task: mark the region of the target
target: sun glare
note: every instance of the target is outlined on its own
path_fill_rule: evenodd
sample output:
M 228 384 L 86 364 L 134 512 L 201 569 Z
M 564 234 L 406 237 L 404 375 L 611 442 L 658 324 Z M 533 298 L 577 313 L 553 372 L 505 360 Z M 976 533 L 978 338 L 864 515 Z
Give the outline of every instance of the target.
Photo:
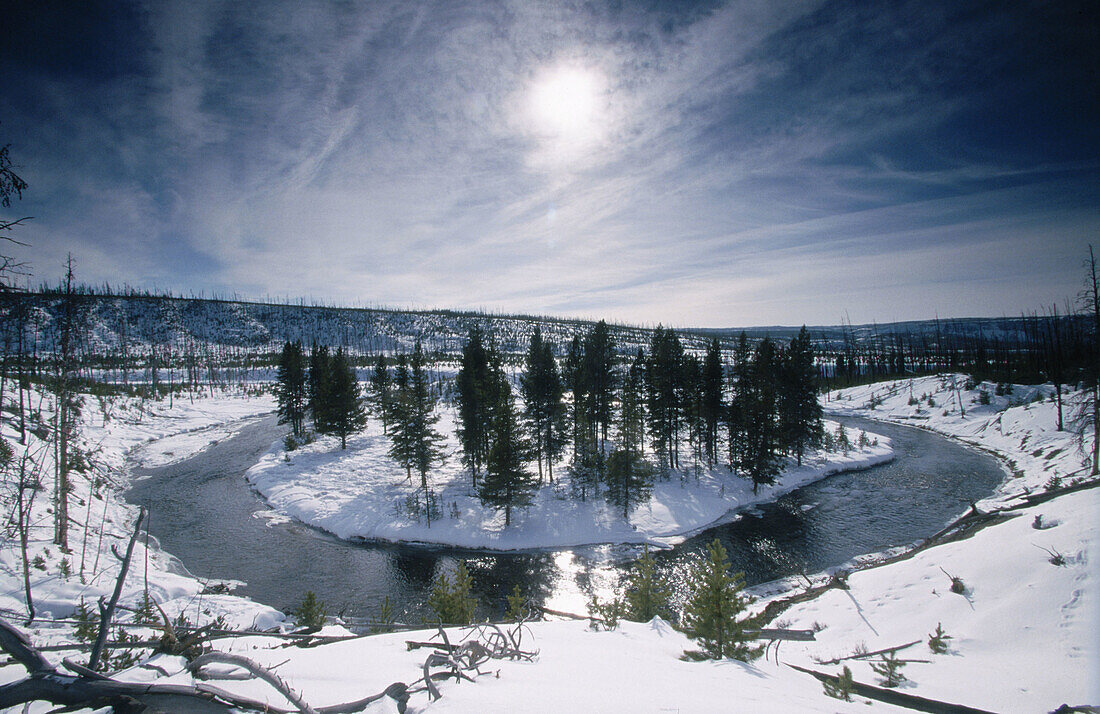
M 604 91 L 603 79 L 599 73 L 593 70 L 576 67 L 560 67 L 547 71 L 536 79 L 530 92 L 530 112 L 534 128 L 540 133 L 568 141 L 582 141 L 596 137 L 600 127 L 601 98 Z

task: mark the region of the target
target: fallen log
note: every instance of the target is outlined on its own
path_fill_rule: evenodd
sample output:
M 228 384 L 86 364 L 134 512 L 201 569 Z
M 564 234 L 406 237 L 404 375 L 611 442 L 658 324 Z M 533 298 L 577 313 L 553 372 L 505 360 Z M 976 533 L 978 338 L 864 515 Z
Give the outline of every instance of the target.
M 853 681 L 852 686 L 852 692 L 860 696 L 890 704 L 930 714 L 995 714 L 992 712 L 963 705 L 940 701 Z M 828 682 L 834 685 L 838 683 L 838 676 L 815 671 L 795 665 L 787 664 L 791 668 L 814 677 L 822 682 Z
M 891 653 L 906 649 L 920 643 L 920 639 L 903 645 L 885 648 L 869 652 L 864 652 L 855 654 L 826 661 L 817 662 L 821 665 L 830 665 L 839 663 L 847 660 L 868 658 L 884 654 Z

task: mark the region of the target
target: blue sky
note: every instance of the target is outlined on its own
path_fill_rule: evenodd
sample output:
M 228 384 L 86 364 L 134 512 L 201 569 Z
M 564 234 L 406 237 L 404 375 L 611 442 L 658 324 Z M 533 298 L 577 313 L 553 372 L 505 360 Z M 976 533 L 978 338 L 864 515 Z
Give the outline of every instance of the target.
M 83 281 L 253 297 L 304 298 L 339 304 L 438 307 L 584 316 L 639 323 L 713 327 L 1012 315 L 1060 304 L 1079 290 L 1088 243 L 1100 244 L 1100 37 L 1093 3 L 823 2 L 501 2 L 298 3 L 286 2 L 26 3 L 7 12 L 0 55 L 0 134 L 30 189 L 4 216 L 34 216 L 17 234 L 36 279 L 57 280 L 69 252 Z

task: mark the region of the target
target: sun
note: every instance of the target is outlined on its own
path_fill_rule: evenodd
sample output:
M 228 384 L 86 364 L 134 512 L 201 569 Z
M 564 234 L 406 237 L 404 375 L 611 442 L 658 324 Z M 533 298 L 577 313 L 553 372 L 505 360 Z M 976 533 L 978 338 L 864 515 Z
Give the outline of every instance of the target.
M 559 66 L 546 70 L 536 77 L 531 87 L 529 97 L 529 114 L 533 128 L 539 133 L 548 137 L 573 142 L 587 142 L 598 137 L 601 127 L 602 102 L 605 91 L 605 82 L 601 74 L 596 70 L 578 66 Z

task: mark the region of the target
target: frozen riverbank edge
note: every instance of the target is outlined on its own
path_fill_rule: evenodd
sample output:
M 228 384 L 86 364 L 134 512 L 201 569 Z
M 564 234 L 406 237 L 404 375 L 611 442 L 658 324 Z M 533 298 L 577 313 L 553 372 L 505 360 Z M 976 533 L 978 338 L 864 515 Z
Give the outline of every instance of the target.
M 851 448 L 843 452 L 808 452 L 801 467 L 791 459 L 774 485 L 764 486 L 754 495 L 750 482 L 721 467 L 682 470 L 654 483 L 651 499 L 631 510 L 630 518 L 624 520 L 621 510 L 591 496 L 585 501 L 565 492 L 562 484 L 541 487 L 528 508 L 513 510 L 511 525 L 504 526 L 504 514 L 482 506 L 456 454 L 452 415 L 444 411 L 441 424 L 451 458 L 430 474 L 442 516 L 428 524 L 423 515 L 416 519 L 406 506 L 419 482 L 416 474 L 408 480 L 404 471 L 387 456 L 388 440 L 376 423 L 349 439 L 347 451 L 340 450 L 336 438 L 325 437 L 288 453 L 280 439 L 247 474 L 248 481 L 276 512 L 346 540 L 494 551 L 549 550 L 593 545 L 645 543 L 668 548 L 699 532 L 736 519 L 739 512 L 772 500 L 811 482 L 845 471 L 866 469 L 889 461 L 894 455 L 888 439 L 869 433 L 862 439 L 860 430 L 850 430 Z M 559 474 L 565 471 L 564 462 L 554 468 Z M 829 422 L 826 427 L 835 432 L 837 425 Z
M 812 643 L 785 643 L 781 660 L 834 673 L 841 667 L 817 663 L 864 648 L 872 650 L 923 639 L 940 623 L 953 638 L 947 655 L 931 655 L 923 643 L 905 653 L 930 662 L 907 665 L 903 691 L 995 711 L 1050 711 L 1062 705 L 1100 702 L 1095 675 L 1098 652 L 1095 581 L 1088 561 L 1097 562 L 1097 489 L 1063 495 L 961 541 L 935 546 L 906 560 L 852 574 L 847 591 L 833 590 L 786 610 L 777 624 L 799 628 L 823 626 Z M 624 623 L 617 632 L 592 632 L 578 622 L 542 622 L 529 624 L 540 657 L 537 663 L 503 662 L 496 678 L 481 678 L 476 686 L 443 684 L 444 698 L 430 703 L 424 694 L 410 701 L 410 711 L 453 712 L 512 712 L 520 701 L 527 711 L 655 710 L 728 711 L 732 702 L 745 711 L 868 711 L 862 701 L 847 703 L 823 696 L 819 683 L 772 661 L 683 663 L 677 657 L 690 643 L 679 633 L 657 623 Z M 1068 432 L 1057 432 L 1048 388 L 1016 388 L 1016 394 L 980 406 L 979 393 L 993 384 L 956 392 L 947 378 L 929 378 L 872 385 L 830 394 L 826 407 L 839 412 L 922 426 L 1000 455 L 1015 473 L 978 506 L 984 510 L 1019 502 L 1022 494 L 1042 492 L 1052 476 L 1068 481 L 1081 477 L 1081 457 Z M 405 650 L 406 634 L 375 636 L 300 652 L 272 647 L 274 641 L 252 638 L 217 645 L 273 666 L 315 707 L 350 700 L 416 676 L 424 655 Z M 256 603 L 226 595 L 200 596 L 202 583 L 182 586 L 175 576 L 164 577 L 150 570 L 152 592 L 180 595 L 165 605 L 170 614 L 183 609 L 201 618 L 224 614 L 239 627 L 279 622 L 283 615 Z M 286 707 L 286 700 L 255 683 L 226 683 L 226 687 Z M 116 526 L 112 498 L 103 549 L 127 535 L 129 522 L 124 516 Z M 71 629 L 42 626 L 29 632 L 37 645 L 70 638 Z M 4 567 L 4 592 L 17 594 L 0 604 L 9 613 L 21 609 L 18 587 Z M 179 661 L 158 657 L 156 663 L 174 675 L 159 682 L 190 682 Z M 857 680 L 873 683 L 877 678 L 866 661 L 848 660 Z M 82 593 L 93 598 L 112 584 L 110 568 Z M 966 594 L 952 594 L 941 568 L 964 580 Z M 157 676 L 147 670 L 129 670 L 121 678 L 146 682 Z M 930 396 L 937 407 L 908 405 L 910 393 Z M 1042 546 L 1065 555 L 1065 566 L 1049 564 Z M 53 602 L 59 615 L 73 599 L 54 592 Z M 19 666 L 0 669 L 3 682 L 21 677 Z M 135 600 L 141 588 L 138 578 L 124 592 L 124 601 Z M 944 403 L 960 396 L 967 416 Z M 394 711 L 391 703 L 382 702 L 366 711 Z M 907 711 L 877 702 L 875 711 Z M 56 574 L 56 549 L 46 563 Z M 1031 528 L 1037 515 L 1048 528 Z

